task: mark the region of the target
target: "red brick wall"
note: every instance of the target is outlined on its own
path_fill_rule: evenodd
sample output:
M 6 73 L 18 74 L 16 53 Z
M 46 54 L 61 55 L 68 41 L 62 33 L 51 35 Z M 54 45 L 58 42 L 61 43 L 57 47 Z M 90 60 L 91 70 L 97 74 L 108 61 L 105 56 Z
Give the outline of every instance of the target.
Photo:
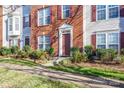
M 0 47 L 2 47 L 3 38 L 2 34 L 4 33 L 2 33 L 3 29 L 2 26 L 3 28 L 3 23 L 2 25 L 3 21 L 3 17 L 2 15 L 3 11 L 3 7 L 1 6 L 0 6 Z
M 82 32 L 83 28 L 83 6 L 72 5 L 71 12 L 72 10 L 72 16 L 66 19 L 58 19 L 58 15 L 57 17 L 58 11 L 57 13 L 58 8 L 57 8 L 58 6 L 56 5 L 52 6 L 52 24 L 45 26 L 37 26 L 37 13 L 38 9 L 40 9 L 44 6 L 40 5 L 34 5 L 36 6 L 32 6 L 31 15 L 31 24 L 32 22 L 31 27 L 31 46 L 33 49 L 37 49 L 37 37 L 41 35 L 43 35 L 43 31 L 45 35 L 46 34 L 50 34 L 51 42 L 51 48 L 52 46 L 55 50 L 55 55 L 58 55 L 58 26 L 59 28 L 62 24 L 66 23 L 69 24 L 73 26 L 73 46 L 77 47 L 82 48 L 83 44 L 83 30 Z

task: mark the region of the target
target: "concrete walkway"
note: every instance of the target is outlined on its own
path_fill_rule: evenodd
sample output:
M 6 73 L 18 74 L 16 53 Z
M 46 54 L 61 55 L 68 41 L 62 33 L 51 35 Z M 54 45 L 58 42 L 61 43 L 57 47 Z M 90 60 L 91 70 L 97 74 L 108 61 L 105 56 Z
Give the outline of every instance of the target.
M 123 88 L 124 86 L 124 81 L 117 80 L 111 79 L 100 77 L 88 76 L 76 74 L 69 73 L 65 72 L 59 71 L 50 70 L 43 66 L 32 67 L 24 66 L 17 65 L 13 64 L 4 63 L 0 63 L 0 67 L 6 68 L 10 70 L 21 71 L 27 73 L 39 75 L 43 76 L 47 76 L 49 79 L 54 80 L 62 81 L 67 82 L 72 82 L 78 84 L 82 87 L 88 87 L 99 88 L 103 88 L 118 87 Z

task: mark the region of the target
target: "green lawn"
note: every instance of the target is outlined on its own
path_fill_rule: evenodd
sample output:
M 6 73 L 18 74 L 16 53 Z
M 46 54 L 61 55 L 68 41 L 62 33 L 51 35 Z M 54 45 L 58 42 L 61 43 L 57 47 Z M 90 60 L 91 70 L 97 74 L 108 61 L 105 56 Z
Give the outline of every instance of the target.
M 0 59 L 0 63 L 7 63 L 20 65 L 34 67 L 32 66 L 37 66 L 38 64 L 32 61 L 22 60 L 11 58 L 7 58 L 9 59 L 2 58 L 4 59 Z
M 77 85 L 70 83 L 65 83 L 57 81 L 48 80 L 48 78 L 46 77 L 42 77 L 37 75 L 33 75 L 22 72 L 10 70 L 4 68 L 0 68 L 0 87 L 3 87 L 12 88 L 10 87 L 15 88 L 69 88 L 78 87 Z
M 124 72 L 117 71 L 109 69 L 102 68 L 98 68 L 97 66 L 97 68 L 93 67 L 87 67 L 73 66 L 56 66 L 52 67 L 48 67 L 48 68 L 56 70 L 64 71 L 67 72 L 80 74 L 85 75 L 95 76 L 100 77 L 105 77 L 112 78 L 120 80 L 124 80 Z

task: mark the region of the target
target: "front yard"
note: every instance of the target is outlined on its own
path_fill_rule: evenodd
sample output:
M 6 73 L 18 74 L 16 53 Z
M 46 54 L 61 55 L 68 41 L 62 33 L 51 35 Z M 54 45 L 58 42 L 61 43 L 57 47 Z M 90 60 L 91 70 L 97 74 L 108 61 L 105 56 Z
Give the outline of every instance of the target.
M 27 87 L 32 88 L 36 87 L 47 88 L 64 88 L 83 87 L 124 87 L 124 70 L 121 66 L 121 70 L 119 69 L 115 66 L 110 67 L 112 66 L 103 65 L 99 66 L 98 64 L 85 63 L 75 64 L 61 65 L 49 67 L 45 67 L 36 63 L 32 61 L 18 59 L 10 58 L 1 58 L 0 61 L 0 87 L 20 87 L 18 88 Z M 117 81 L 120 80 L 122 81 Z M 87 64 L 89 65 L 86 65 Z
M 96 68 L 94 65 L 94 68 L 91 64 L 91 66 L 82 66 L 84 65 L 80 66 L 82 65 L 78 66 L 80 65 L 76 65 L 72 64 L 74 65 L 62 65 L 64 66 L 60 65 L 61 66 L 48 67 L 51 69 L 58 70 L 66 72 L 74 73 L 84 75 L 94 76 L 99 77 L 104 77 L 111 78 L 115 79 L 122 80 L 124 81 L 124 72 L 122 71 L 117 70 L 113 69 L 110 67 L 111 68 L 100 67 L 96 66 Z
M 16 71 L 11 70 L 3 68 L 0 68 L 0 87 L 11 88 L 68 88 L 79 87 L 75 84 L 68 83 L 64 83 L 59 81 L 54 81 L 50 80 L 46 77 L 41 76 L 37 75 L 32 75 L 27 73 Z

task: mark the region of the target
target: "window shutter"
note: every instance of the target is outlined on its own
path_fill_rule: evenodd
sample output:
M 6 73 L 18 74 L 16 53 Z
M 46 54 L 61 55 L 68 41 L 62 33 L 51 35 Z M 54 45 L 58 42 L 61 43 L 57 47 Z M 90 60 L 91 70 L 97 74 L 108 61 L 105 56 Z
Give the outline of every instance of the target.
M 11 47 L 11 39 L 9 39 L 9 47 Z
M 92 23 L 94 21 L 96 21 L 96 5 L 92 5 L 91 8 L 91 19 Z
M 70 5 L 70 17 L 72 17 L 72 12 L 73 14 L 72 7 L 74 6 Z
M 124 48 L 124 32 L 121 32 L 120 35 L 120 47 L 121 49 Z
M 40 37 L 39 35 L 37 39 L 38 40 L 37 45 L 38 50 L 39 49 Z
M 58 5 L 57 8 L 57 18 L 60 19 L 61 19 L 62 15 L 61 17 L 62 14 L 61 9 L 61 5 Z
M 52 5 L 50 8 L 50 21 L 52 25 L 52 18 L 53 20 L 52 11 Z
M 91 36 L 91 43 L 94 49 L 96 49 L 96 34 L 94 32 Z
M 124 17 L 124 5 L 121 5 L 120 8 L 120 17 Z
M 31 15 L 29 15 L 29 27 L 31 27 Z
M 18 39 L 18 47 L 20 47 L 20 39 Z
M 25 26 L 25 17 L 23 17 L 23 29 Z

